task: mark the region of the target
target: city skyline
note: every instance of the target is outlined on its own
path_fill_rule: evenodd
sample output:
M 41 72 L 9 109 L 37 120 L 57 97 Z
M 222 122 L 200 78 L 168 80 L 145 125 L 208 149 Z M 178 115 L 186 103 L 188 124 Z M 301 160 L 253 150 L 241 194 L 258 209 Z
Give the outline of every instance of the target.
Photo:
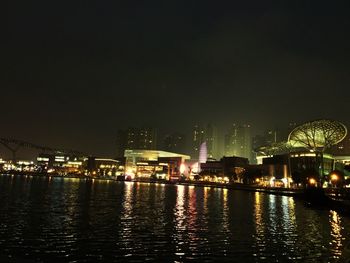
M 248 159 L 250 163 L 256 163 L 256 149 L 262 146 L 267 146 L 275 143 L 287 141 L 289 133 L 299 124 L 291 122 L 284 127 L 261 130 L 254 132 L 253 125 L 245 123 L 234 122 L 225 129 L 220 129 L 211 123 L 197 123 L 193 125 L 191 130 L 187 133 L 178 130 L 168 133 L 159 132 L 159 129 L 153 127 L 139 126 L 141 127 L 131 126 L 118 130 L 113 140 L 109 145 L 110 152 L 107 148 L 100 152 L 85 152 L 80 149 L 76 149 L 70 148 L 65 145 L 58 147 L 51 145 L 45 145 L 40 142 L 26 141 L 18 140 L 22 144 L 33 144 L 33 146 L 28 146 L 20 147 L 16 154 L 18 158 L 24 160 L 36 158 L 39 152 L 45 153 L 45 149 L 65 152 L 78 153 L 88 156 L 99 156 L 105 158 L 123 158 L 125 150 L 135 149 L 140 150 L 159 150 L 190 155 L 193 160 L 199 159 L 199 149 L 202 143 L 206 142 L 207 156 L 208 160 L 218 160 L 225 156 L 231 156 L 244 157 Z M 350 154 L 349 139 L 348 135 L 344 141 L 331 148 L 331 151 L 338 154 Z M 12 155 L 11 151 L 5 146 L 0 143 L 0 158 L 11 159 Z M 17 138 L 3 138 L 7 139 L 16 141 Z M 16 144 L 12 148 L 16 149 Z

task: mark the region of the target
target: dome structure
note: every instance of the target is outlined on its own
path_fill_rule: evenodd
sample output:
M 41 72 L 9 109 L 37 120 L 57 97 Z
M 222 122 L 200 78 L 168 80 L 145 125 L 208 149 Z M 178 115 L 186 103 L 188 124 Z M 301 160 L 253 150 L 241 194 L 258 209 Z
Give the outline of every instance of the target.
M 321 119 L 323 120 L 317 120 L 305 123 L 295 128 L 289 135 L 288 139 L 288 143 L 294 148 L 299 147 L 307 148 L 308 150 L 317 151 L 323 151 L 328 148 L 342 141 L 346 137 L 347 133 L 347 129 L 345 125 L 337 121 L 331 120 Z

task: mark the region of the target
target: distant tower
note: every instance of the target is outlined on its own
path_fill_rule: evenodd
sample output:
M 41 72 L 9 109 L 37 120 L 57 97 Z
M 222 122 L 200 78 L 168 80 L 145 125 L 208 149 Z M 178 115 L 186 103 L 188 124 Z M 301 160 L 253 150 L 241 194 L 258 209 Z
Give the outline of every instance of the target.
M 156 138 L 157 134 L 155 129 L 146 127 L 142 128 L 129 127 L 128 129 L 124 130 L 118 130 L 117 135 L 117 157 L 123 157 L 125 149 L 141 149 L 152 150 L 156 148 Z
M 210 124 L 208 124 L 205 130 L 205 140 L 207 144 L 207 154 L 208 158 L 216 158 L 218 154 L 217 155 L 217 151 L 218 145 L 216 128 Z
M 250 161 L 253 159 L 252 152 L 252 145 L 251 128 L 249 124 L 239 125 L 233 124 L 233 125 L 226 136 L 225 137 L 225 155 L 228 156 L 235 156 L 248 158 Z
M 191 155 L 194 156 L 198 156 L 200 148 L 203 142 L 206 142 L 207 148 L 207 157 L 210 158 L 217 158 L 218 154 L 218 139 L 216 127 L 210 124 L 206 124 L 208 125 L 204 126 L 195 125 L 193 128 L 192 135 L 192 148 Z
M 203 128 L 197 125 L 195 125 L 192 132 L 192 144 L 191 155 L 194 156 L 198 156 L 199 152 L 200 146 L 205 140 L 205 132 Z

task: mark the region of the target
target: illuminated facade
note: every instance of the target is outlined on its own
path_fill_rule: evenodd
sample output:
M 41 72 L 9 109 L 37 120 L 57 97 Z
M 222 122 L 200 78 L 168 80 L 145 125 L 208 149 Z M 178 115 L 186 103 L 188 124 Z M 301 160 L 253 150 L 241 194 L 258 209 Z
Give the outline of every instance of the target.
M 143 178 L 147 179 L 152 178 L 164 179 L 169 180 L 174 179 L 178 179 L 180 175 L 181 164 L 185 163 L 185 159 L 186 160 L 190 159 L 190 156 L 170 152 L 154 150 L 125 150 L 125 175 L 134 178 Z
M 331 153 L 331 147 L 341 142 L 347 136 L 347 128 L 343 124 L 336 121 L 328 120 L 317 120 L 308 122 L 294 128 L 289 135 L 287 142 L 274 143 L 270 145 L 260 147 L 257 149 L 257 155 L 258 163 L 287 167 L 284 171 L 285 176 L 294 181 L 294 183 L 307 184 L 309 180 L 317 181 L 320 185 L 327 180 L 327 176 L 335 169 L 336 158 Z
M 102 158 L 89 157 L 86 163 L 86 175 L 95 176 L 115 176 L 122 175 L 124 172 L 124 164 L 119 160 L 112 159 Z
M 309 150 L 316 152 L 322 152 L 330 147 L 339 143 L 344 140 L 347 134 L 347 129 L 345 125 L 339 122 L 331 120 L 317 120 L 315 121 L 307 122 L 295 128 L 289 135 L 288 139 L 288 143 L 293 147 L 303 147 Z
M 206 181 L 217 182 L 223 182 L 227 183 L 230 181 L 239 183 L 243 183 L 243 176 L 245 169 L 249 163 L 247 158 L 237 157 L 224 157 L 217 161 L 209 161 L 205 163 L 201 164 L 200 180 Z
M 83 169 L 83 164 L 86 159 L 87 158 L 83 157 L 61 154 L 40 154 L 37 158 L 37 163 L 40 168 L 41 172 L 49 172 L 62 174 L 77 173 L 82 173 Z

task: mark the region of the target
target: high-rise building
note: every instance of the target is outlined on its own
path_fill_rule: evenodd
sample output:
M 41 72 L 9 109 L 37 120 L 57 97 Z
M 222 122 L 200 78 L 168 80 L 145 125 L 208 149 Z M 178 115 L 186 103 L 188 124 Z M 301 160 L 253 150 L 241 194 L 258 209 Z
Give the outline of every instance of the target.
M 174 133 L 166 135 L 163 141 L 163 145 L 162 147 L 164 151 L 180 153 L 185 153 L 186 151 L 186 140 L 185 135 L 184 135 L 180 133 Z
M 207 152 L 208 158 L 216 158 L 217 152 L 217 140 L 216 131 L 214 127 L 210 124 L 208 124 L 205 130 L 205 140 L 207 147 Z
M 140 128 L 130 127 L 126 130 L 119 130 L 117 133 L 117 157 L 123 157 L 125 149 L 136 149 L 141 150 L 143 149 L 148 150 L 152 150 L 156 149 L 156 133 L 155 129 L 146 127 L 147 128 Z
M 197 158 L 198 155 L 199 157 L 199 152 L 200 146 L 205 140 L 205 132 L 203 128 L 198 125 L 196 125 L 193 127 L 192 136 L 192 143 L 191 156 L 193 156 L 193 158 Z
M 332 147 L 331 146 L 330 152 L 334 154 L 339 156 L 340 155 L 350 155 L 350 134 L 347 134 L 347 135 L 341 142 L 337 144 Z
M 281 141 L 280 134 L 281 136 L 280 132 L 275 129 L 269 129 L 271 130 L 266 130 L 263 134 L 259 134 L 253 137 L 252 143 L 252 147 L 254 154 L 253 153 L 254 157 L 253 162 L 256 163 L 258 162 L 256 158 L 256 155 L 255 150 L 259 148 L 260 147 L 270 145 L 277 142 Z
M 235 156 L 248 158 L 251 162 L 253 160 L 252 147 L 251 127 L 249 124 L 239 125 L 233 124 L 226 135 L 225 136 L 225 156 Z
M 263 146 L 270 145 L 279 141 L 279 134 L 277 130 L 273 129 L 269 130 L 266 130 L 262 135 L 260 134 L 253 137 L 253 149 L 257 149 L 259 147 Z
M 214 158 L 218 157 L 217 155 L 218 147 L 218 142 L 216 130 L 214 126 L 210 124 L 209 124 L 204 127 L 197 125 L 194 126 L 192 134 L 192 149 L 191 153 L 193 157 L 195 157 L 199 156 L 199 153 L 200 147 L 204 142 L 206 143 L 207 153 L 207 157 L 210 158 Z

